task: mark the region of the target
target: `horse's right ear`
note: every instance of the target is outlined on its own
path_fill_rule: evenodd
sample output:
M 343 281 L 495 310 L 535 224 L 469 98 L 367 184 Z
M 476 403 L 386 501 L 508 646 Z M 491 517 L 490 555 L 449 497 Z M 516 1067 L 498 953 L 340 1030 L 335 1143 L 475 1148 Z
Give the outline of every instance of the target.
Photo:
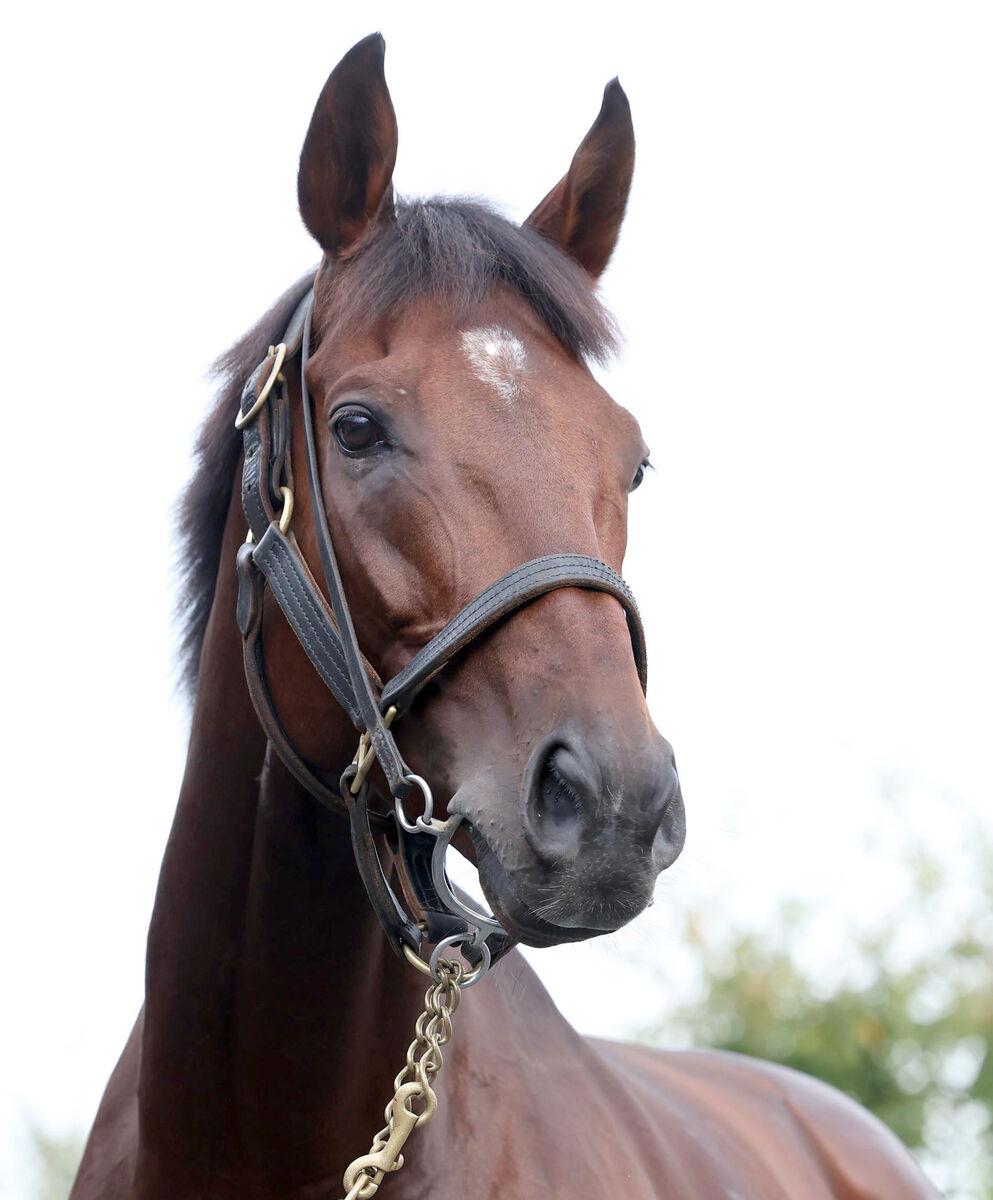
M 298 201 L 303 222 L 331 260 L 347 256 L 378 221 L 388 219 L 393 213 L 392 177 L 397 151 L 397 124 L 384 73 L 385 40 L 378 32 L 360 41 L 343 57 L 328 79 L 318 100 L 302 150 L 298 176 Z

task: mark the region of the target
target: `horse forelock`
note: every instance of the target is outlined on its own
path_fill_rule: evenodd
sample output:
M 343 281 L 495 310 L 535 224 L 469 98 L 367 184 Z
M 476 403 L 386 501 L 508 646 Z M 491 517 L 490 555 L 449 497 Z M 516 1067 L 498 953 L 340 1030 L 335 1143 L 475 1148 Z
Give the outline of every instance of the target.
M 379 228 L 348 262 L 322 273 L 318 286 L 322 336 L 334 336 L 338 331 L 368 328 L 397 314 L 406 304 L 423 297 L 436 296 L 456 321 L 469 316 L 498 284 L 521 296 L 570 355 L 580 360 L 606 361 L 617 346 L 615 322 L 598 298 L 593 280 L 582 267 L 536 230 L 512 222 L 481 202 L 445 197 L 398 202 L 393 219 Z

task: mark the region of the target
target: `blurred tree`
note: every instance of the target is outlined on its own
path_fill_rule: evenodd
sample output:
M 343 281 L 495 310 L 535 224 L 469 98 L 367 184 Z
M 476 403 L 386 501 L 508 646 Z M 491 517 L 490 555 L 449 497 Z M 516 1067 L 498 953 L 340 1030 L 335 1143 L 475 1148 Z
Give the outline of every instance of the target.
M 911 883 L 908 902 L 885 926 L 859 938 L 843 970 L 831 976 L 804 963 L 803 949 L 817 914 L 802 906 L 784 904 L 772 928 L 762 933 L 727 929 L 727 918 L 708 911 L 688 914 L 685 934 L 702 971 L 698 998 L 680 1005 L 646 1034 L 648 1039 L 668 1046 L 690 1044 L 730 1050 L 785 1064 L 834 1085 L 870 1109 L 909 1146 L 948 1200 L 993 1200 L 993 869 L 993 855 L 986 845 L 979 852 L 982 884 L 970 894 L 983 897 L 970 914 L 956 916 L 949 934 L 945 896 L 951 882 L 932 859 L 919 851 L 907 865 Z M 909 921 L 926 947 L 907 961 L 906 954 L 893 953 Z
M 83 1138 L 77 1134 L 52 1135 L 34 1126 L 29 1129 L 31 1167 L 33 1179 L 32 1200 L 65 1200 L 69 1193 L 83 1150 Z

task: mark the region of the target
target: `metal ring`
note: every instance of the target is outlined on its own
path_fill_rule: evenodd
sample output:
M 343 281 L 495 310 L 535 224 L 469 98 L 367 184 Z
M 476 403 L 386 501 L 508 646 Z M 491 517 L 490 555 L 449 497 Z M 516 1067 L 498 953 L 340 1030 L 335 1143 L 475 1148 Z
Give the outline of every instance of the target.
M 437 973 L 438 964 L 443 950 L 450 946 L 460 945 L 473 940 L 472 935 L 464 934 L 453 934 L 443 939 L 436 946 L 431 956 L 430 963 L 430 973 L 435 982 L 441 982 Z M 491 962 L 491 952 L 485 940 L 480 939 L 477 945 L 482 955 L 482 961 L 475 967 L 461 980 L 459 986 L 463 988 L 469 987 L 480 979 L 489 969 Z
M 287 486 L 284 485 L 280 487 L 280 491 L 283 501 L 283 505 L 279 520 L 279 531 L 285 535 L 288 529 L 293 512 L 294 504 L 294 498 L 292 490 Z
M 402 942 L 402 948 L 405 956 L 408 962 L 418 970 L 427 976 L 431 976 L 431 970 L 429 964 L 425 962 L 407 942 Z
M 470 934 L 456 934 L 442 940 L 432 954 L 430 961 L 435 967 L 424 961 L 408 943 L 402 943 L 402 948 L 407 961 L 423 974 L 438 982 L 436 972 L 436 960 L 442 949 L 450 945 L 461 944 L 472 938 Z M 458 985 L 462 988 L 470 987 L 486 974 L 491 964 L 491 951 L 486 942 L 482 939 L 478 944 L 483 957 L 479 965 L 463 977 Z
M 275 355 L 275 362 L 257 399 L 248 411 L 243 414 L 240 410 L 235 419 L 235 428 L 241 430 L 247 423 L 253 419 L 267 401 L 272 388 L 280 374 L 286 354 L 287 348 L 285 343 L 281 343 L 274 348 L 270 347 L 270 353 Z
M 398 821 L 407 832 L 413 833 L 431 820 L 433 812 L 433 798 L 430 787 L 424 779 L 418 775 L 411 773 L 405 776 L 406 782 L 415 783 L 420 788 L 425 802 L 424 812 L 417 817 L 413 823 L 407 820 L 400 797 L 395 797 L 395 810 Z

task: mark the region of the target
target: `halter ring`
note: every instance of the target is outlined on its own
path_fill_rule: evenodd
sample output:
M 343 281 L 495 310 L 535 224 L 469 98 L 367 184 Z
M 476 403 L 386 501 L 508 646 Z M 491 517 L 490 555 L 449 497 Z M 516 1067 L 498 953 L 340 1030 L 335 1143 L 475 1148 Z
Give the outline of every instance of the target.
M 254 418 L 267 401 L 273 386 L 277 380 L 282 378 L 281 370 L 287 351 L 286 343 L 281 343 L 274 348 L 270 346 L 270 353 L 275 355 L 275 361 L 260 394 L 249 410 L 244 413 L 239 411 L 234 422 L 236 430 L 240 430 Z
M 419 971 L 436 982 L 440 982 L 437 973 L 437 961 L 443 948 L 471 940 L 471 935 L 455 934 L 440 941 L 431 957 L 430 964 L 424 961 L 408 943 L 404 942 L 402 948 L 407 961 Z M 480 963 L 464 976 L 459 983 L 460 988 L 464 989 L 473 985 L 488 971 L 491 961 L 491 952 L 486 942 L 481 940 L 478 944 L 482 957 Z
M 468 987 L 479 980 L 488 970 L 491 962 L 491 951 L 485 940 L 481 938 L 475 942 L 475 935 L 466 935 L 457 933 L 445 938 L 437 944 L 430 958 L 429 970 L 432 977 L 436 982 L 440 982 L 438 971 L 439 962 L 443 951 L 450 946 L 461 945 L 468 941 L 473 943 L 480 951 L 482 956 L 481 960 L 463 979 L 459 985 L 463 988 Z
M 433 812 L 433 796 L 429 785 L 421 776 L 410 773 L 405 777 L 408 782 L 416 784 L 421 791 L 424 799 L 424 812 L 417 817 L 413 823 L 407 820 L 400 797 L 395 798 L 395 810 L 397 819 L 404 829 L 411 834 L 421 829 L 430 832 L 430 823 Z
M 285 535 L 288 530 L 294 507 L 294 498 L 292 490 L 287 486 L 283 485 L 280 488 L 283 504 L 279 519 L 279 531 Z

